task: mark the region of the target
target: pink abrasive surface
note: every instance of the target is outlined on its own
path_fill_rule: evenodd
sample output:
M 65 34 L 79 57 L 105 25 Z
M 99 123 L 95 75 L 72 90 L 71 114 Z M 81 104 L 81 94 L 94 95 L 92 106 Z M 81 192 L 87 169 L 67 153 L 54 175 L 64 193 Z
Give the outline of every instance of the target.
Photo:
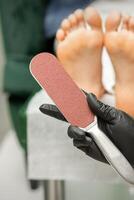
M 60 63 L 56 58 L 56 57 L 51 54 L 47 53 L 40 53 L 33 58 L 30 64 L 30 69 L 31 73 L 36 80 L 40 85 L 48 94 L 55 103 L 58 108 L 70 124 L 84 128 L 94 121 L 94 116 L 91 111 L 90 111 L 87 103 L 85 94 L 81 91 L 68 74 L 64 69 Z

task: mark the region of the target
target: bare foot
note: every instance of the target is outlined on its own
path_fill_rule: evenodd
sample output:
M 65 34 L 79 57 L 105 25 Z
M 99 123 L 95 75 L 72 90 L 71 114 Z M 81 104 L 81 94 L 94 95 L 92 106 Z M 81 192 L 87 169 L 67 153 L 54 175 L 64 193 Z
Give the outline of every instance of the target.
M 80 10 L 77 10 L 66 19 L 62 20 L 61 27 L 57 32 L 56 38 L 58 43 L 57 46 L 57 56 L 60 61 L 63 65 L 65 69 L 73 79 L 79 87 L 88 92 L 94 92 L 99 98 L 104 93 L 104 89 L 102 83 L 102 69 L 101 58 L 103 43 L 103 35 L 101 25 L 101 20 L 100 16 L 96 10 L 88 6 L 84 11 Z
M 125 16 L 121 16 L 118 12 L 113 12 L 107 17 L 106 24 L 106 31 L 107 31 L 105 35 L 105 45 L 108 51 L 115 70 L 116 78 L 115 92 L 116 98 L 116 107 L 125 111 L 131 115 L 134 116 L 134 17 Z M 119 29 L 120 25 L 122 21 L 122 24 L 119 31 Z

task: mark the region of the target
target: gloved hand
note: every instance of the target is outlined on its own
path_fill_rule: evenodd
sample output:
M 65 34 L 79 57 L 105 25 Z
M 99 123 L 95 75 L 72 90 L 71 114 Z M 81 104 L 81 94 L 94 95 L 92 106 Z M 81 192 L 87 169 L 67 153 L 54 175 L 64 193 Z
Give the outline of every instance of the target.
M 116 109 L 115 108 L 108 105 L 106 105 L 100 101 L 92 94 L 87 94 L 87 100 L 91 110 L 97 116 L 99 128 L 106 134 L 117 147 L 124 155 L 131 164 L 134 165 L 134 154 L 133 156 L 134 148 L 134 119 L 124 112 Z M 100 151 L 96 144 L 93 140 L 89 133 L 87 133 L 78 128 L 79 127 L 70 126 L 68 129 L 68 133 L 69 137 L 73 138 L 74 147 L 75 146 L 83 151 L 88 155 L 95 159 L 103 162 L 107 162 L 103 155 Z M 57 108 L 56 106 L 47 104 L 45 104 L 40 107 L 41 112 L 42 112 L 48 115 L 64 121 L 67 121 Z

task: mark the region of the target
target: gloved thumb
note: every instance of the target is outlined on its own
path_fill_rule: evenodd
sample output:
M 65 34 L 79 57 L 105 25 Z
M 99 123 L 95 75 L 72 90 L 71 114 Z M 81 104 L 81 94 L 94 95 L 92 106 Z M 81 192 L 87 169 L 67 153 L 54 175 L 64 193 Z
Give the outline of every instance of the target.
M 116 119 L 117 115 L 117 110 L 115 108 L 105 104 L 98 100 L 94 94 L 90 93 L 88 95 L 87 93 L 87 98 L 88 104 L 94 114 L 98 117 L 104 120 L 104 121 L 111 122 Z

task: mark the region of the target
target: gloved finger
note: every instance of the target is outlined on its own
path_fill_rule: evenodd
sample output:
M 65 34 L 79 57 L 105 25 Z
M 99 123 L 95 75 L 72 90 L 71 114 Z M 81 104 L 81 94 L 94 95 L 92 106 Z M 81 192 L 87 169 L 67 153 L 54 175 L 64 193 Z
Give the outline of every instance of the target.
M 86 150 L 87 147 L 81 146 L 82 147 L 78 147 L 76 148 L 84 152 L 85 154 Z
M 67 121 L 63 115 L 55 105 L 48 104 L 44 104 L 42 105 L 41 105 L 39 109 L 40 109 L 41 112 L 47 115 L 55 118 L 63 121 L 67 122 Z
M 82 89 L 81 89 L 86 96 L 88 95 L 88 93 Z
M 91 93 L 87 95 L 87 99 L 89 106 L 93 112 L 97 117 L 99 117 L 104 120 L 108 122 L 113 122 L 117 117 L 118 112 L 115 108 L 105 104 L 98 100 L 97 99 L 95 95 Z
M 88 142 L 86 143 L 85 141 L 81 140 L 74 140 L 73 143 L 75 147 L 76 147 L 87 154 L 89 156 L 96 160 L 106 163 L 108 163 L 106 159 L 102 153 L 99 149 L 95 142 L 94 142 L 92 138 L 90 138 L 90 142 Z
M 84 131 L 79 128 L 75 126 L 71 126 L 73 125 L 69 126 L 68 131 L 68 136 L 71 138 L 75 139 L 79 139 L 80 140 L 85 138 L 85 134 L 86 134 Z
M 92 138 L 90 137 L 86 137 L 83 139 L 73 139 L 73 145 L 78 148 L 79 147 L 84 147 L 82 146 L 86 147 L 90 146 L 91 141 L 92 143 Z
M 98 118 L 98 126 L 101 131 L 103 131 L 103 133 L 105 133 L 108 137 L 109 135 L 110 129 L 109 128 L 109 124 L 105 122 L 107 121 L 102 120 L 104 119 Z
M 109 164 L 106 159 L 102 153 L 99 148 L 93 140 L 92 141 L 90 144 L 90 149 L 89 147 L 87 148 L 86 149 L 86 154 L 93 158 L 94 159 L 105 163 Z

